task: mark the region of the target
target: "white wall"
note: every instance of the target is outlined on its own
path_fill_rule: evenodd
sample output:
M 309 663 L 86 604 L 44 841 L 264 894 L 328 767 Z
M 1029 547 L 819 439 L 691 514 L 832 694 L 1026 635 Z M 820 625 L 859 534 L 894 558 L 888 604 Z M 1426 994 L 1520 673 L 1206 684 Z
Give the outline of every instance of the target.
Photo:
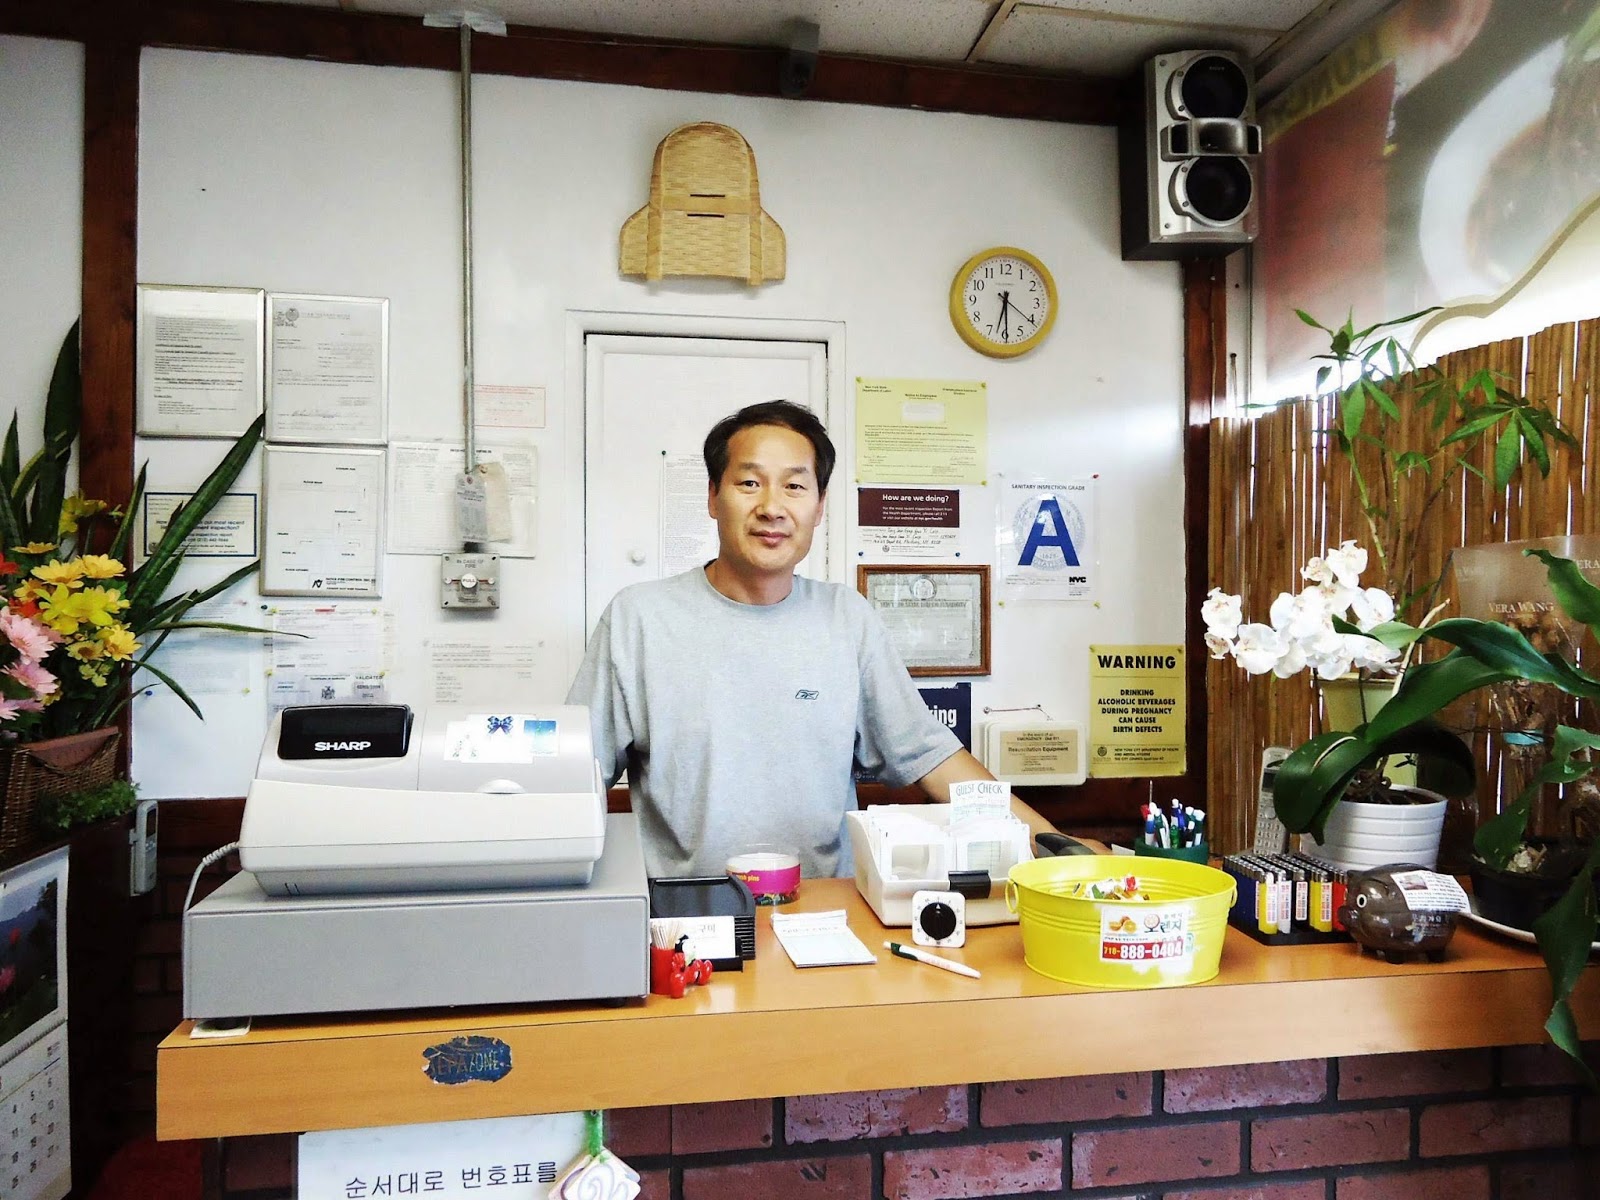
M 0 35 L 0 264 L 4 264 L 0 295 L 0 433 L 16 412 L 24 461 L 40 444 L 44 400 L 57 350 L 81 306 L 81 254 L 83 55 L 80 45 Z
M 989 382 L 990 475 L 1100 476 L 1097 604 L 1011 603 L 996 612 L 992 679 L 976 681 L 974 707 L 1043 704 L 1058 718 L 1085 718 L 1087 644 L 1182 640 L 1181 303 L 1176 267 L 1120 262 L 1112 129 L 480 76 L 475 94 L 477 380 L 546 386 L 549 423 L 537 436 L 541 471 L 539 558 L 505 567 L 503 611 L 486 618 L 438 611 L 435 558 L 390 556 L 381 604 L 398 612 L 402 654 L 391 694 L 424 703 L 430 691 L 425 640 L 444 632 L 545 641 L 535 701 L 559 700 L 582 651 L 582 378 L 568 372 L 569 313 L 575 310 L 841 322 L 846 330 L 845 375 L 981 379 Z M 459 199 L 455 79 L 447 74 L 146 50 L 140 108 L 140 280 L 385 296 L 391 301 L 391 437 L 460 437 Z M 698 119 L 737 127 L 757 152 L 764 206 L 788 234 L 788 279 L 757 289 L 707 280 L 645 284 L 618 276 L 615 251 L 621 222 L 646 200 L 652 151 L 671 128 Z M 151 795 L 241 794 L 248 780 L 266 716 L 262 692 L 206 698 L 204 726 L 159 696 L 136 706 L 135 770 Z M 1010 243 L 1031 249 L 1053 269 L 1063 309 L 1048 343 L 1018 362 L 993 362 L 968 350 L 950 327 L 946 297 L 955 268 L 980 247 Z M 223 445 L 145 441 L 153 487 L 192 485 Z M 993 488 L 964 488 L 965 561 L 988 561 L 993 549 Z M 853 430 L 836 417 L 832 426 L 843 456 L 834 487 L 853 487 Z M 852 412 L 852 396 L 834 397 L 835 412 Z

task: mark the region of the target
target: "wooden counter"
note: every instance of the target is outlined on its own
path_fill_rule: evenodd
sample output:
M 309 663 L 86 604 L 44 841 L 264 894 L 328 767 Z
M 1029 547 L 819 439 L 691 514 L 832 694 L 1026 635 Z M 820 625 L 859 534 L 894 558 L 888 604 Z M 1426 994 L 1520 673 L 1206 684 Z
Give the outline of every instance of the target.
M 1536 949 L 1462 928 L 1441 964 L 1390 965 L 1347 944 L 1269 949 L 1230 929 L 1216 980 L 1175 990 L 1099 991 L 1056 983 L 1026 968 L 1016 926 L 970 930 L 966 948 L 942 952 L 982 970 L 978 981 L 881 953 L 877 966 L 795 969 L 777 944 L 765 909 L 758 918 L 758 957 L 741 973 L 723 973 L 678 1001 L 658 997 L 617 1007 L 496 1008 L 311 1020 L 265 1019 L 239 1038 L 194 1040 L 185 1021 L 158 1049 L 158 1136 L 163 1139 L 204 1138 L 466 1119 L 520 1114 L 1164 1069 L 1392 1052 L 1541 1042 L 1551 992 Z M 510 1045 L 513 1070 L 498 1083 L 434 1084 L 424 1073 L 423 1050 L 461 1034 L 491 1035 Z M 852 928 L 873 949 L 910 931 L 885 931 L 848 880 L 806 881 L 797 909 L 847 908 Z M 1600 1038 L 1600 968 L 1591 965 L 1572 1000 L 1583 1037 Z

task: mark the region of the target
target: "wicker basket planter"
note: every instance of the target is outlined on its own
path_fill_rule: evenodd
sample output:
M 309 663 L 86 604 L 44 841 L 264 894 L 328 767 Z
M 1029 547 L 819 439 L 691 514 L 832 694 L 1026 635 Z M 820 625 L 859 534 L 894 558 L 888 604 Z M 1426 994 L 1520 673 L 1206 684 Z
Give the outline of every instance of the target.
M 38 840 L 33 815 L 39 799 L 101 787 L 112 780 L 115 773 L 120 732 L 112 726 L 58 738 L 22 744 L 0 744 L 0 859 Z

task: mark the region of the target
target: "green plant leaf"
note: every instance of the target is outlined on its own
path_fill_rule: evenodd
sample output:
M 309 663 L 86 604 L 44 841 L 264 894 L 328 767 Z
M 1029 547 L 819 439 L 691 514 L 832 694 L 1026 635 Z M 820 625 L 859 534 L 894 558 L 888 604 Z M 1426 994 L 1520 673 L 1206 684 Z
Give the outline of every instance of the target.
M 116 528 L 111 545 L 107 552 L 113 558 L 126 562 L 131 542 L 132 531 L 142 506 L 146 485 L 147 463 L 139 468 L 131 495 Z
M 1385 414 L 1393 420 L 1397 421 L 1401 419 L 1400 411 L 1392 396 L 1386 390 L 1370 379 L 1362 379 L 1362 385 L 1374 404 Z
M 57 541 L 59 517 L 65 496 L 65 480 L 73 443 L 77 437 L 81 416 L 81 379 L 79 355 L 80 322 L 73 322 L 59 350 L 46 397 L 41 448 L 21 471 L 13 488 L 12 500 L 22 525 L 22 541 L 53 542 Z
M 1558 655 L 1544 655 L 1534 648 L 1520 632 L 1500 623 L 1467 618 L 1451 618 L 1435 623 L 1426 630 L 1428 636 L 1455 645 L 1478 661 L 1504 673 L 1504 677 L 1551 684 L 1570 694 L 1590 698 L 1600 698 L 1600 683 L 1584 674 Z
M 181 686 L 170 676 L 147 661 L 141 660 L 137 668 L 151 673 L 168 686 L 197 717 L 203 721 L 203 715 L 200 709 Z
M 1366 631 L 1360 630 L 1358 626 L 1339 616 L 1332 616 L 1332 623 L 1336 631 L 1348 635 L 1358 635 L 1372 638 L 1391 648 L 1403 649 L 1426 635 L 1425 631 L 1399 621 L 1384 622 Z
M 1366 400 L 1358 381 L 1345 392 L 1339 404 L 1339 420 L 1343 434 L 1348 439 L 1354 439 L 1359 432 L 1366 410 Z
M 1579 749 L 1600 750 L 1600 735 L 1561 724 L 1555 731 L 1549 755 L 1535 777 L 1511 804 L 1481 826 L 1474 838 L 1474 850 L 1478 857 L 1495 868 L 1503 870 L 1523 843 L 1532 803 L 1546 785 L 1553 783 L 1565 784 L 1587 776 L 1596 764 L 1586 759 L 1573 761 Z
M 1507 424 L 1497 441 L 1494 456 L 1494 486 L 1499 490 L 1507 487 L 1521 460 L 1521 434 L 1514 422 Z
M 260 442 L 266 415 L 261 413 L 233 444 L 218 465 L 182 507 L 174 513 L 163 536 L 144 565 L 130 576 L 129 603 L 137 604 L 161 595 L 171 578 L 184 543 L 194 529 L 232 485 Z
M 1593 880 L 1600 863 L 1600 838 L 1591 843 L 1589 854 L 1564 895 L 1547 912 L 1534 922 L 1533 931 L 1545 960 L 1553 991 L 1554 1009 L 1545 1027 L 1557 1045 L 1578 1063 L 1583 1063 L 1581 1046 L 1567 1001 L 1586 965 L 1591 944 L 1596 939 L 1597 913 Z
M 1544 548 L 1535 547 L 1523 550 L 1524 555 L 1537 558 L 1546 565 L 1548 583 L 1562 611 L 1571 618 L 1584 624 L 1600 638 L 1600 590 L 1585 577 L 1574 561 L 1553 554 Z
M 1326 333 L 1332 332 L 1305 311 L 1300 309 L 1295 309 L 1294 311 L 1301 321 L 1314 328 L 1321 330 Z
M 1481 414 L 1472 417 L 1461 424 L 1441 441 L 1441 446 L 1475 438 L 1502 421 L 1505 413 L 1499 412 L 1479 413 Z

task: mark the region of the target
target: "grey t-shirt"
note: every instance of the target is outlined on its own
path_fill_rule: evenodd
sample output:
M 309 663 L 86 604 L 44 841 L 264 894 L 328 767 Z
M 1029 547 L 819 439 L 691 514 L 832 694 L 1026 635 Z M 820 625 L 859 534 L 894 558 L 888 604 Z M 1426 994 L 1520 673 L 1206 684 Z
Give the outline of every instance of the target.
M 715 590 L 700 567 L 674 577 L 627 587 L 614 598 L 599 622 L 567 699 L 590 707 L 597 759 L 610 784 L 627 768 L 634 811 L 639 815 L 649 873 L 658 877 L 723 873 L 728 857 L 757 843 L 780 843 L 799 850 L 805 876 L 832 876 L 852 869 L 842 814 L 856 807 L 853 764 L 895 787 L 913 783 L 961 748 L 958 739 L 929 713 L 875 614 L 863 598 L 841 586 L 796 576 L 792 593 L 778 604 L 758 606 L 736 603 Z

